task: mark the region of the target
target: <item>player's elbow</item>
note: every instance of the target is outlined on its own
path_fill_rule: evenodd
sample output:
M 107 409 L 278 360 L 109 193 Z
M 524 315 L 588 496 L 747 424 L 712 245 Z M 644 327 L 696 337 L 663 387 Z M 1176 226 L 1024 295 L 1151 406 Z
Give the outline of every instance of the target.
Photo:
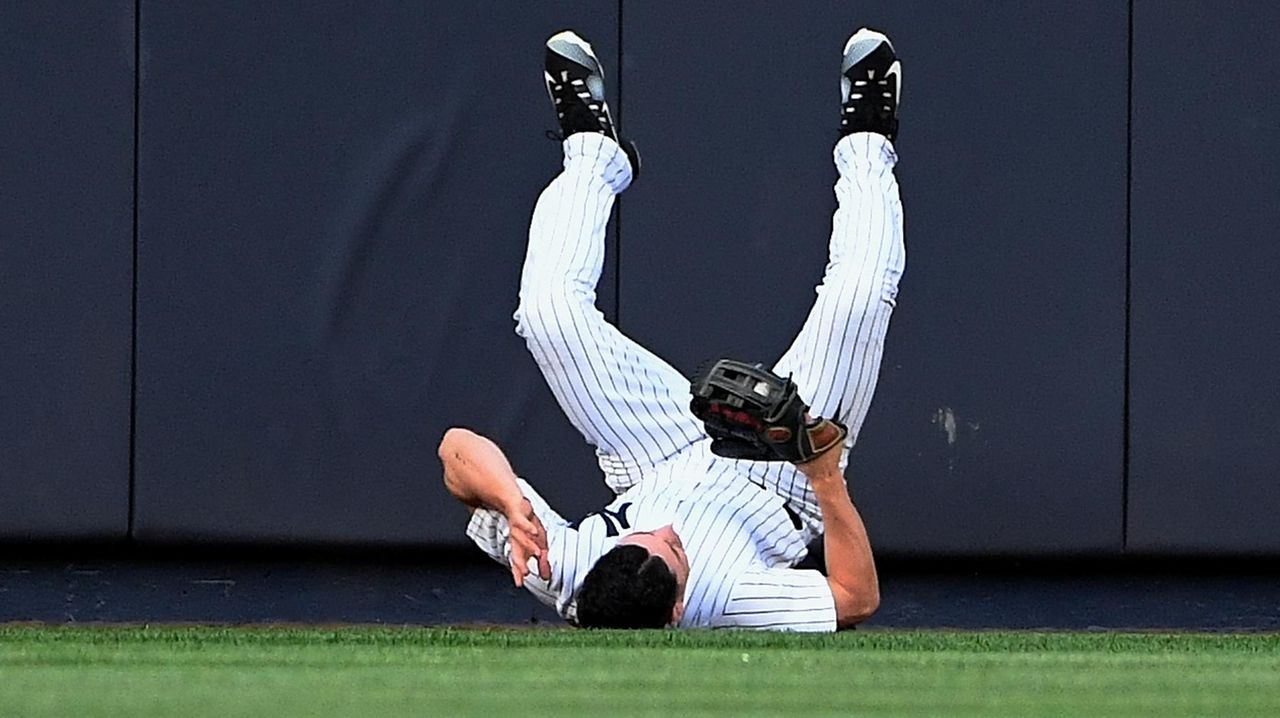
M 441 461 L 447 465 L 451 457 L 455 456 L 459 445 L 465 442 L 468 435 L 472 433 L 468 430 L 460 427 L 450 427 L 444 434 L 438 446 L 437 454 Z
M 873 595 L 863 597 L 852 605 L 848 607 L 845 613 L 838 622 L 840 628 L 850 628 L 859 624 L 870 618 L 879 609 L 880 601 L 878 593 L 873 591 Z
M 446 431 L 439 444 L 437 453 L 442 465 L 442 478 L 446 489 L 454 498 L 472 508 L 477 506 L 467 481 L 466 459 L 467 446 L 474 441 L 475 433 L 466 429 L 454 427 Z
M 869 586 L 862 586 L 852 589 L 841 587 L 833 587 L 833 594 L 835 598 L 836 620 L 838 629 L 846 629 L 851 628 L 863 622 L 872 616 L 878 610 L 880 603 L 880 596 L 877 582 L 872 581 Z
M 441 462 L 444 469 L 446 485 L 453 489 L 452 474 L 459 470 L 477 437 L 476 433 L 464 428 L 454 427 L 447 430 L 440 441 L 437 451 L 437 455 Z

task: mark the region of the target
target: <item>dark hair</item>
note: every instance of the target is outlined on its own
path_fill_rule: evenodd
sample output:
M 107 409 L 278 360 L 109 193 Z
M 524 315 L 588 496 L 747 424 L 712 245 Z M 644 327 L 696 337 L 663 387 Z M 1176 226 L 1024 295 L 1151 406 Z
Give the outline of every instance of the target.
M 677 596 L 677 579 L 663 559 L 650 553 L 641 546 L 625 545 L 616 547 L 598 559 L 584 579 L 577 595 L 577 624 L 585 628 L 663 628 L 670 623 Z

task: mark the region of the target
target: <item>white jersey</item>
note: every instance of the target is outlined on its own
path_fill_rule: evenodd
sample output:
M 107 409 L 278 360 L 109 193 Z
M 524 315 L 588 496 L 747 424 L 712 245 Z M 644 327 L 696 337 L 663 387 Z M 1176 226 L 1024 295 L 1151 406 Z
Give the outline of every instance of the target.
M 603 509 L 571 524 L 549 507 L 525 481 L 520 485 L 547 529 L 551 578 L 545 582 L 534 573 L 526 578 L 527 589 L 571 622 L 576 618 L 575 597 L 582 581 L 597 560 L 632 531 L 650 531 L 670 524 L 682 540 L 691 566 L 681 627 L 736 627 L 805 631 L 835 631 L 835 605 L 825 577 L 817 571 L 790 568 L 806 556 L 808 532 L 775 492 L 751 482 L 729 462 L 713 457 L 702 442 L 665 463 Z M 496 560 L 506 563 L 509 555 L 509 534 L 505 518 L 498 512 L 480 510 L 473 515 L 467 534 Z
M 702 425 L 688 411 L 689 379 L 607 323 L 595 305 L 595 288 L 603 267 L 605 229 L 616 195 L 631 183 L 631 163 L 615 141 L 598 133 L 576 133 L 565 139 L 564 171 L 542 192 L 534 211 L 520 289 L 517 327 L 567 418 L 595 448 L 606 482 L 618 497 L 608 507 L 570 525 L 523 480 L 519 484 L 547 529 L 553 578 L 546 583 L 532 576 L 525 582 L 531 592 L 572 621 L 575 593 L 594 562 L 629 532 L 674 525 L 692 565 L 681 626 L 731 626 L 787 630 L 835 630 L 834 600 L 823 575 L 790 568 L 803 558 L 806 544 L 822 532 L 822 518 L 812 489 L 797 468 L 783 462 L 730 461 L 711 455 Z M 840 139 L 835 148 L 837 206 L 829 246 L 829 260 L 812 310 L 791 346 L 772 369 L 794 379 L 813 414 L 835 418 L 849 427 L 848 448 L 855 442 L 875 389 L 885 336 L 905 261 L 901 208 L 893 167 L 897 159 L 892 144 L 881 135 L 859 132 Z M 467 534 L 494 559 L 506 563 L 509 550 L 506 519 L 494 511 L 477 510 Z

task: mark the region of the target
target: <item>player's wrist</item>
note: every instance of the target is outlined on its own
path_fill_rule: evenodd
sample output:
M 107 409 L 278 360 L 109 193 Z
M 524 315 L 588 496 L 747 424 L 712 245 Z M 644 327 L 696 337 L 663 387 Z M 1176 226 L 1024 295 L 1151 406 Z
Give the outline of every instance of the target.
M 827 493 L 829 489 L 845 488 L 845 477 L 840 463 L 841 453 L 837 448 L 826 452 L 813 461 L 798 465 L 798 469 L 803 473 L 816 492 Z
M 821 485 L 844 485 L 844 476 L 838 467 L 834 468 L 829 468 L 825 467 L 804 473 L 816 490 Z
M 518 490 L 513 493 L 504 495 L 496 508 L 507 517 L 528 515 L 532 510 L 532 506 L 524 496 Z

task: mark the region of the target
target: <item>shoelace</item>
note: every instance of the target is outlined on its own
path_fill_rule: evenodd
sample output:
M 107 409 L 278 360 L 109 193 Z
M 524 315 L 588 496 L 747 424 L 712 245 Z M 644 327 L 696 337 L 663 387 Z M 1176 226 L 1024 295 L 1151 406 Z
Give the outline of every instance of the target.
M 847 116 L 856 113 L 857 105 L 863 103 L 865 90 L 861 90 L 873 84 L 867 80 L 860 79 L 853 81 L 853 89 L 850 94 L 849 101 L 843 106 L 843 114 Z M 889 81 L 889 76 L 885 76 L 880 79 L 874 81 L 874 85 L 881 89 L 882 104 L 878 108 L 884 115 L 891 116 L 893 112 L 892 102 L 893 98 L 893 92 L 890 88 Z
M 551 86 L 551 92 L 556 108 L 557 120 L 563 123 L 565 116 L 565 100 L 570 96 L 575 97 L 591 114 L 593 118 L 602 128 L 611 127 L 609 119 L 603 110 L 604 102 L 597 102 L 592 96 L 583 79 L 579 78 L 568 80 L 566 73 L 562 71 L 560 82 L 552 81 Z M 548 129 L 546 136 L 550 139 L 561 141 L 565 138 L 563 134 Z M 572 86 L 572 94 L 566 91 Z
M 891 125 L 890 137 L 896 136 L 896 123 L 893 119 L 894 111 L 893 103 L 894 95 L 889 76 L 885 76 L 873 82 L 863 79 L 854 80 L 848 101 L 842 106 L 840 128 L 836 131 L 840 137 L 854 130 L 855 122 L 870 115 L 879 115 L 880 119 Z M 866 107 L 864 106 L 872 99 L 865 96 L 870 93 L 872 87 L 879 88 L 883 104 Z M 857 112 L 860 106 L 865 107 L 862 113 Z

